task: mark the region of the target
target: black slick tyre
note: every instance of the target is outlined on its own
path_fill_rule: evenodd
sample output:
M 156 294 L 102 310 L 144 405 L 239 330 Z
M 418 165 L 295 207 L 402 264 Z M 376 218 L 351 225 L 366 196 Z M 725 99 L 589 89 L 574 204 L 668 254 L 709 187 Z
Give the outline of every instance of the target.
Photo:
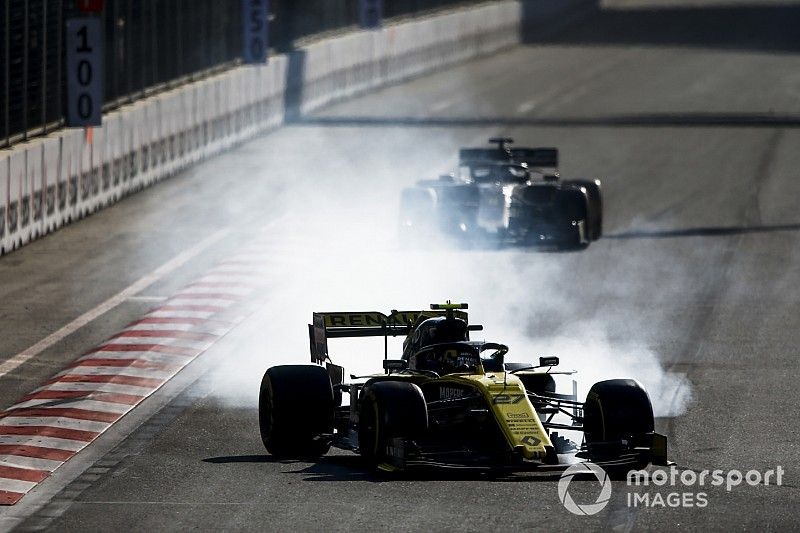
M 615 379 L 595 383 L 588 393 L 584 408 L 584 430 L 587 444 L 625 440 L 636 440 L 643 435 L 654 431 L 654 417 L 650 399 L 646 391 L 637 381 L 630 379 Z
M 334 395 L 330 379 L 325 369 L 315 365 L 285 365 L 273 367 L 267 370 L 262 380 L 259 398 L 259 423 L 262 440 L 269 453 L 280 458 L 312 458 L 321 456 L 328 451 L 330 444 L 324 435 L 332 433 L 334 418 Z
M 359 413 L 359 451 L 369 468 L 374 470 L 384 463 L 392 463 L 401 458 L 391 457 L 387 451 L 391 440 L 396 438 L 413 439 L 423 433 L 428 427 L 427 406 L 421 389 L 416 384 L 394 381 L 381 381 L 365 387 L 360 400 Z
M 600 180 L 590 180 L 584 179 L 582 180 L 574 180 L 564 183 L 577 187 L 581 187 L 586 191 L 587 203 L 588 206 L 587 215 L 586 234 L 589 241 L 596 241 L 601 237 L 603 232 L 603 206 Z

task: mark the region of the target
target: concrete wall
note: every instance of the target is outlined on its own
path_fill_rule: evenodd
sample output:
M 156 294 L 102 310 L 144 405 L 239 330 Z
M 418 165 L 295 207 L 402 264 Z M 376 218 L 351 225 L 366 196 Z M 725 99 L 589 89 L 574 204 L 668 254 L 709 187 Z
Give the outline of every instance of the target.
M 568 11 L 593 8 L 594 0 L 505 0 L 399 24 L 374 31 L 360 31 L 318 42 L 288 54 L 272 57 L 266 66 L 243 67 L 139 101 L 103 116 L 103 126 L 89 133 L 69 128 L 0 151 L 0 254 L 7 253 L 68 223 L 75 221 L 177 172 L 183 168 L 297 116 L 336 100 L 415 76 L 468 59 L 492 53 L 520 42 L 523 25 L 545 25 Z

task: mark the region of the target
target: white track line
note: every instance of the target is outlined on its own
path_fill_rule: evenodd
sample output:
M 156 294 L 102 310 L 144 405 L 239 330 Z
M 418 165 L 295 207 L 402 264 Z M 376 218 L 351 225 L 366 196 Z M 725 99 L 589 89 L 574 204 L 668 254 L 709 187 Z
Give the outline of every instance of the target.
M 157 324 L 137 323 L 125 328 L 122 332 L 149 331 L 160 331 L 164 330 L 169 331 L 177 330 L 219 336 L 225 333 L 230 328 L 227 326 L 216 326 L 210 323 L 206 322 L 199 324 L 173 323 Z
M 230 229 L 223 229 L 218 231 L 191 247 L 113 296 L 22 352 L 12 357 L 0 365 L 0 378 L 13 371 L 37 355 L 120 304 L 130 297 L 140 292 L 165 276 L 179 268 L 211 246 L 224 238 L 230 233 Z
M 20 493 L 26 493 L 39 483 L 33 482 L 21 481 L 13 479 L 0 478 L 0 491 L 4 491 Z
M 33 399 L 13 405 L 13 409 L 18 409 L 38 407 L 48 407 L 73 408 L 101 412 L 113 413 L 122 415 L 131 409 L 134 405 L 127 404 L 106 402 L 89 399 L 60 400 L 50 399 Z M 152 388 L 146 392 L 149 394 Z
M 107 429 L 111 424 L 111 422 L 102 422 L 72 418 L 55 414 L 48 416 L 7 416 L 3 418 L 3 426 L 46 426 L 52 428 L 94 432 L 101 433 Z
M 21 445 L 36 446 L 61 450 L 77 452 L 83 448 L 88 443 L 81 441 L 53 437 L 49 437 L 25 435 L 0 435 L 0 445 Z
M 79 366 L 61 372 L 54 376 L 54 379 L 66 376 L 90 376 L 94 375 L 113 376 L 120 376 L 136 378 L 145 378 L 166 380 L 174 374 L 174 370 L 159 370 L 146 368 L 146 369 L 131 367 L 87 366 Z
M 96 383 L 64 382 L 56 381 L 36 391 L 36 392 L 47 391 L 78 392 L 114 393 L 138 396 L 146 396 L 150 394 L 154 387 L 148 386 L 141 387 L 130 385 L 124 385 L 112 383 Z M 12 407 L 16 408 L 16 405 Z
M 171 337 L 116 337 L 108 340 L 103 343 L 104 346 L 123 345 L 150 345 L 173 346 L 179 348 L 192 349 L 200 351 L 205 349 L 215 342 L 216 339 L 210 340 L 202 340 L 182 339 Z
M 9 466 L 13 467 L 52 472 L 65 462 L 61 460 L 56 460 L 36 458 L 17 455 L 0 455 L 0 466 Z

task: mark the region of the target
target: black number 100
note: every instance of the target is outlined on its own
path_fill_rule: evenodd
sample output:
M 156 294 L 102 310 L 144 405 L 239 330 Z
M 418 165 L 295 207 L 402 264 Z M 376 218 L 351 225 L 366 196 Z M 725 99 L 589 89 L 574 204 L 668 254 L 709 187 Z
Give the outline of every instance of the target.
M 93 77 L 93 70 L 90 62 L 86 59 L 79 61 L 77 68 L 77 77 L 78 83 L 85 88 L 91 84 Z M 83 119 L 89 119 L 93 113 L 93 102 L 90 94 L 83 92 L 78 97 L 78 114 Z M 86 26 L 82 26 L 77 32 L 79 39 L 79 45 L 76 50 L 77 53 L 91 53 L 93 49 L 88 42 L 88 31 Z

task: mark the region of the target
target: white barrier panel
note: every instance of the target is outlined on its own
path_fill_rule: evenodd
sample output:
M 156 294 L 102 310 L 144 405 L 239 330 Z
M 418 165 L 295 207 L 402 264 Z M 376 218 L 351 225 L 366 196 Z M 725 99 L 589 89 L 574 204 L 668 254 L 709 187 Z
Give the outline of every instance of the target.
M 236 83 L 236 77 L 233 71 L 229 71 L 223 74 L 223 90 L 221 94 L 222 101 L 225 105 L 223 117 L 225 124 L 225 135 L 222 141 L 223 148 L 228 148 L 235 143 L 236 131 L 236 108 L 238 87 Z
M 134 116 L 132 127 L 136 130 L 136 138 L 139 144 L 137 156 L 138 161 L 140 178 L 145 187 L 150 184 L 152 163 L 152 155 L 150 151 L 152 143 L 152 136 L 148 127 L 148 119 L 151 113 L 152 103 L 148 100 L 136 103 L 136 112 Z
M 103 180 L 108 182 L 108 192 L 107 196 L 110 202 L 118 200 L 121 194 L 120 188 L 122 183 L 122 164 L 121 160 L 122 142 L 120 134 L 119 117 L 118 113 L 110 113 L 104 117 L 104 129 L 102 153 L 102 168 Z
M 263 67 L 257 66 L 246 70 L 246 88 L 245 109 L 244 115 L 246 128 L 245 133 L 245 137 L 249 137 L 256 134 L 259 130 L 260 116 L 258 102 L 259 102 L 258 93 L 261 78 L 260 73 Z
M 201 156 L 203 119 L 201 113 L 201 90 L 199 85 L 196 84 L 192 86 L 190 91 L 191 95 L 190 103 L 191 107 L 191 131 L 189 135 L 189 146 L 188 150 L 189 164 L 194 163 L 200 160 Z
M 113 183 L 112 169 L 113 165 L 111 136 L 114 132 L 105 121 L 103 127 L 95 130 L 93 138 L 92 157 L 92 177 L 93 195 L 97 197 L 93 201 L 97 207 L 103 207 L 115 201 Z
M 39 237 L 42 228 L 43 208 L 42 202 L 43 198 L 43 180 L 44 146 L 40 138 L 30 144 L 27 151 L 27 162 L 26 167 L 28 196 L 25 203 L 27 205 L 26 230 L 25 242 Z
M 175 166 L 176 144 L 175 139 L 178 119 L 176 115 L 180 112 L 178 106 L 175 95 L 175 90 L 165 93 L 161 99 L 162 107 L 162 120 L 164 124 L 163 134 L 163 149 L 164 151 L 162 159 L 163 170 L 159 174 L 157 179 L 161 179 L 166 176 L 171 175 Z
M 58 226 L 57 201 L 57 181 L 61 164 L 60 160 L 61 154 L 62 136 L 52 136 L 44 139 L 43 144 L 43 166 L 42 170 L 43 198 L 43 207 L 40 236 L 55 230 Z
M 142 140 L 141 161 L 143 172 L 143 181 L 145 185 L 149 185 L 154 181 L 158 166 L 159 130 L 158 101 L 152 99 L 145 102 L 142 106 L 142 111 L 138 126 L 140 130 Z
M 141 151 L 142 139 L 141 130 L 136 126 L 140 123 L 141 105 L 130 105 L 125 107 L 124 112 L 124 118 L 130 141 L 128 156 L 128 165 L 132 180 L 137 188 L 143 188 L 145 184 L 141 168 L 142 167 L 140 155 Z
M 264 128 L 277 126 L 285 121 L 285 94 L 287 63 L 286 55 L 272 58 L 267 68 L 264 72 L 265 80 L 265 85 L 269 87 L 270 91 L 267 97 L 267 103 L 266 107 L 267 118 L 264 124 Z
M 208 153 L 209 155 L 215 153 L 219 148 L 223 134 L 224 126 L 222 122 L 223 112 L 223 104 L 221 100 L 222 77 L 217 76 L 209 83 L 209 92 L 211 107 L 211 140 Z
M 10 248 L 15 249 L 23 244 L 22 239 L 23 234 L 22 227 L 22 199 L 25 193 L 26 172 L 25 167 L 27 155 L 27 147 L 23 145 L 10 154 L 9 178 L 8 229 L 9 234 Z
M 19 186 L 18 198 L 19 202 L 19 218 L 17 239 L 23 245 L 31 240 L 32 232 L 32 209 L 33 189 L 36 178 L 35 177 L 36 172 L 40 170 L 41 152 L 41 145 L 36 141 L 23 144 L 25 152 L 21 169 L 17 174 Z
M 230 101 L 231 132 L 230 141 L 230 145 L 234 145 L 239 141 L 240 137 L 241 126 L 240 122 L 241 116 L 241 102 L 242 90 L 241 83 L 242 79 L 241 74 L 241 70 L 230 71 L 229 82 L 229 92 L 227 97 Z
M 10 200 L 9 181 L 9 172 L 10 158 L 9 154 L 0 152 L 0 245 L 0 253 L 4 253 L 10 250 L 9 242 L 10 244 L 8 225 L 8 208 Z
M 58 227 L 72 221 L 74 214 L 75 205 L 73 199 L 77 197 L 77 185 L 79 150 L 79 141 L 83 130 L 65 130 L 62 139 L 62 155 L 56 193 L 57 197 Z
M 205 104 L 208 112 L 208 142 L 206 150 L 206 156 L 213 154 L 218 146 L 218 141 L 220 133 L 220 120 L 221 114 L 219 96 L 219 90 L 220 80 L 218 76 L 208 81 L 207 88 L 206 100 Z
M 193 106 L 192 89 L 178 91 L 177 95 L 179 102 L 180 113 L 178 117 L 177 126 L 178 132 L 177 134 L 178 166 L 182 168 L 187 165 L 189 161 L 190 144 L 193 121 Z
M 132 106 L 126 106 L 120 109 L 120 125 L 123 136 L 123 156 L 125 172 L 129 185 L 130 190 L 137 191 L 144 187 L 139 170 L 137 155 L 137 132 L 135 128 L 135 108 Z
M 82 132 L 78 139 L 79 152 L 78 169 L 78 196 L 76 202 L 77 217 L 82 218 L 89 213 L 91 192 L 91 162 L 92 144 L 90 134 L 88 130 L 78 130 Z
M 210 123 L 212 112 L 212 102 L 209 95 L 210 93 L 208 80 L 204 80 L 197 84 L 197 99 L 196 103 L 197 109 L 197 119 L 199 128 L 198 151 L 197 160 L 203 159 L 206 156 L 210 139 Z
M 157 117 L 155 146 L 156 160 L 153 169 L 153 182 L 159 181 L 165 173 L 169 172 L 170 162 L 169 138 L 171 133 L 171 102 L 169 97 L 169 93 L 164 93 L 155 97 L 155 112 Z

